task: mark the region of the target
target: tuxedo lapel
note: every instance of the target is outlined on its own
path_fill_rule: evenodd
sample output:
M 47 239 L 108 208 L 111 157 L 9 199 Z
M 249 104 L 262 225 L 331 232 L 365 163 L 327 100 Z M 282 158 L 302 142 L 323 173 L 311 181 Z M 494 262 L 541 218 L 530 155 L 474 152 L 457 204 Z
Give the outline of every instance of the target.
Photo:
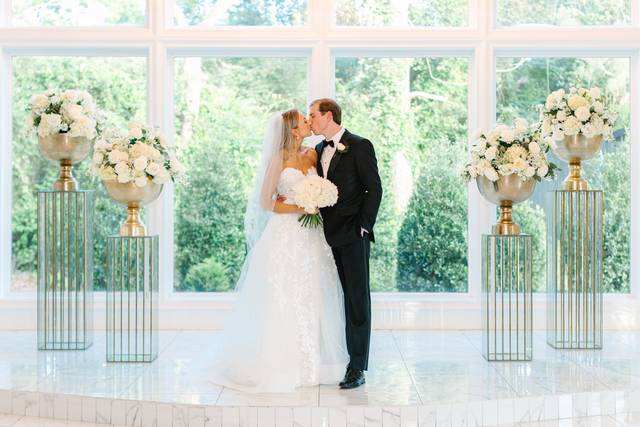
M 326 178 L 330 177 L 338 165 L 343 155 L 344 154 L 337 150 L 337 143 L 336 145 L 336 150 L 330 162 Z M 345 130 L 339 142 L 346 146 L 347 146 L 346 141 L 349 134 L 348 130 Z
M 324 144 L 320 144 L 316 149 L 317 155 L 317 162 L 316 166 L 317 172 L 319 176 L 324 177 L 324 172 L 321 161 L 323 152 L 325 147 L 324 148 Z

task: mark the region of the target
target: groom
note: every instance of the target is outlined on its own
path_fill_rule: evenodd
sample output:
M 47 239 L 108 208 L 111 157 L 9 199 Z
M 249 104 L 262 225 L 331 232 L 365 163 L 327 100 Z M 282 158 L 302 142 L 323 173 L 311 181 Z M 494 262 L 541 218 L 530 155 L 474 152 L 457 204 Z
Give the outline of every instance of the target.
M 316 146 L 318 157 L 317 170 L 319 175 L 331 181 L 337 186 L 339 197 L 335 206 L 321 209 L 326 240 L 332 249 L 344 293 L 346 321 L 346 338 L 350 361 L 340 388 L 349 389 L 357 387 L 365 383 L 364 371 L 367 371 L 371 325 L 371 305 L 369 279 L 369 266 L 370 242 L 375 242 L 373 229 L 382 195 L 382 188 L 377 166 L 377 161 L 372 143 L 366 139 L 351 133 L 341 126 L 341 108 L 333 99 L 318 99 L 311 103 L 309 117 L 311 128 L 315 134 L 324 136 L 325 140 Z

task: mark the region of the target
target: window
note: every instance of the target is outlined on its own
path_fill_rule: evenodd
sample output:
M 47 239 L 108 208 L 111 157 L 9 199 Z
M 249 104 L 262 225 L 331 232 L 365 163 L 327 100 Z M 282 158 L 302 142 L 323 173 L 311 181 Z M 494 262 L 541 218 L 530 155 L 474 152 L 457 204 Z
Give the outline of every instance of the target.
M 18 26 L 98 26 L 121 25 L 144 26 L 146 21 L 146 0 L 4 0 L 11 2 L 12 24 Z
M 307 0 L 247 0 L 239 1 L 217 0 L 175 0 L 174 13 L 174 25 L 179 26 L 300 26 L 307 24 Z
M 341 58 L 336 58 L 336 96 L 343 109 L 343 123 L 348 129 L 371 140 L 376 150 L 384 194 L 376 225 L 376 243 L 372 245 L 371 262 L 371 288 L 376 291 L 444 292 L 467 292 L 467 198 L 466 187 L 458 175 L 457 164 L 467 151 L 467 84 L 468 62 L 466 58 Z
M 497 85 L 497 121 L 510 123 L 516 116 L 525 117 L 531 124 L 539 118 L 535 106 L 544 102 L 551 91 L 576 85 L 585 87 L 598 86 L 612 97 L 610 104 L 619 116 L 614 134 L 615 142 L 605 143 L 600 156 L 583 163 L 583 174 L 592 189 L 604 189 L 605 208 L 604 213 L 604 288 L 607 292 L 630 293 L 630 269 L 631 181 L 629 131 L 630 119 L 630 103 L 629 58 L 528 58 L 498 58 L 496 65 Z M 534 290 L 545 291 L 546 245 L 545 201 L 546 192 L 557 188 L 567 175 L 568 165 L 551 154 L 552 160 L 562 168 L 558 181 L 538 184 L 530 201 L 514 206 L 514 217 L 526 233 L 534 235 Z
M 36 136 L 27 134 L 25 126 L 30 97 L 34 94 L 43 92 L 49 88 L 82 88 L 91 93 L 99 107 L 108 112 L 107 123 L 125 128 L 130 119 L 144 120 L 146 108 L 146 57 L 40 57 L 18 56 L 12 59 L 13 77 L 12 119 L 13 125 L 12 162 L 12 275 L 11 288 L 15 291 L 36 290 L 37 190 L 50 189 L 58 174 L 58 166 L 40 155 Z M 104 289 L 104 280 L 106 236 L 117 233 L 120 224 L 126 216 L 126 210 L 108 198 L 99 179 L 89 176 L 87 170 L 89 161 L 85 161 L 73 169 L 81 189 L 95 189 L 94 236 L 94 289 Z
M 336 25 L 343 26 L 384 27 L 388 26 L 393 27 L 456 27 L 468 25 L 468 0 L 336 0 Z
M 631 0 L 600 0 L 587 2 L 582 0 L 557 1 L 553 0 L 497 0 L 497 22 L 499 26 L 507 26 L 527 24 L 541 24 L 561 26 L 606 25 L 629 25 L 631 21 Z
M 307 97 L 307 58 L 211 58 L 189 57 L 175 59 L 175 139 L 179 154 L 188 172 L 186 181 L 175 188 L 174 287 L 175 291 L 226 291 L 234 289 L 245 257 L 244 216 L 248 196 L 258 164 L 267 121 L 273 112 L 296 108 L 306 113 Z

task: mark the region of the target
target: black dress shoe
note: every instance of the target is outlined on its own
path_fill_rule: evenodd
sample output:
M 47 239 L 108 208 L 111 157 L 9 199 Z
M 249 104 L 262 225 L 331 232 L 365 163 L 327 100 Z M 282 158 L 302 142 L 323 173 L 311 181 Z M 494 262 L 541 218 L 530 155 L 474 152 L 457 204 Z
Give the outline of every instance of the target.
M 345 378 L 344 383 L 341 383 L 340 386 L 341 389 L 352 389 L 360 386 L 365 384 L 365 378 L 363 370 L 352 370 L 349 378 Z
M 339 384 L 340 387 L 342 388 L 342 387 L 345 383 L 349 382 L 350 378 L 352 375 L 352 370 L 350 366 L 348 366 L 346 370 L 345 375 L 343 379 Z

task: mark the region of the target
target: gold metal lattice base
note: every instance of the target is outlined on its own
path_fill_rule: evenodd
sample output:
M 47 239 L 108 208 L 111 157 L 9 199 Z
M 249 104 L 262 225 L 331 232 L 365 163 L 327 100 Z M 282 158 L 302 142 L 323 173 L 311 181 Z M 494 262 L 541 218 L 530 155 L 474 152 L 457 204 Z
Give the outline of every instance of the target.
M 37 300 L 38 350 L 82 350 L 92 345 L 93 337 L 93 191 L 44 191 L 38 193 Z
M 532 361 L 532 239 L 531 235 L 482 235 L 482 293 L 483 317 L 482 321 L 483 339 L 483 356 L 489 361 Z
M 601 349 L 603 332 L 603 289 L 603 192 L 599 190 L 575 191 L 558 190 L 549 193 L 548 198 L 549 211 L 547 215 L 547 281 L 547 341 L 550 346 L 560 349 Z
M 124 236 L 111 236 L 107 238 L 107 270 L 106 308 L 107 362 L 150 362 L 156 359 L 158 354 L 158 308 L 159 290 L 158 253 L 159 236 L 134 237 Z

